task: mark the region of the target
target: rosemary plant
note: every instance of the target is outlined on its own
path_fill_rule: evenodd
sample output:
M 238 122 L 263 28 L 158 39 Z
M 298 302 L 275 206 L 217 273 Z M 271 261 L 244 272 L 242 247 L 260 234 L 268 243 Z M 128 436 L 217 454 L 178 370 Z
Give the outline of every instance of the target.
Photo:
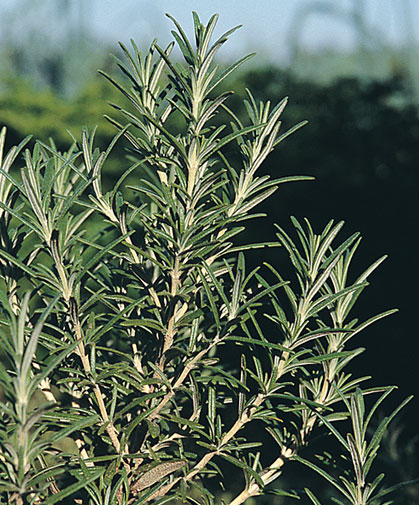
M 122 83 L 103 74 L 128 99 L 125 107 L 114 105 L 120 119 L 108 118 L 119 132 L 106 150 L 95 147 L 94 134 L 85 128 L 66 153 L 59 152 L 53 143 L 36 142 L 31 150 L 27 139 L 4 154 L 5 128 L 0 141 L 0 282 L 1 322 L 0 496 L 3 504 L 46 504 L 133 505 L 174 502 L 212 504 L 221 500 L 216 487 L 225 484 L 224 503 L 238 505 L 265 492 L 268 485 L 277 481 L 276 494 L 288 493 L 279 479 L 286 463 L 294 461 L 322 475 L 340 493 L 335 503 L 355 505 L 384 505 L 388 490 L 382 486 L 382 475 L 371 479 L 369 472 L 388 424 L 405 402 L 371 432 L 373 415 L 393 388 L 364 386 L 365 378 L 355 378 L 346 367 L 363 349 L 352 348 L 353 337 L 392 310 L 360 322 L 350 316 L 352 308 L 382 257 L 356 278 L 349 271 L 360 239 L 356 233 L 343 241 L 338 238 L 343 224 L 331 222 L 317 234 L 308 223 L 292 219 L 292 233 L 278 227 L 275 242 L 241 245 L 236 239 L 260 202 L 274 194 L 280 184 L 309 177 L 271 178 L 257 171 L 270 152 L 301 124 L 283 133 L 280 129 L 286 99 L 276 105 L 256 101 L 249 90 L 244 106 L 249 116 L 246 125 L 227 106 L 230 92 L 217 93 L 218 86 L 249 57 L 223 70 L 214 63 L 214 56 L 236 27 L 212 42 L 217 15 L 204 26 L 194 12 L 194 42 L 190 41 L 175 19 L 174 43 L 163 49 L 154 41 L 146 54 L 121 46 L 125 60 L 117 62 L 125 78 Z M 262 264 L 253 270 L 245 264 L 249 249 L 275 245 L 287 250 L 297 278 L 285 280 L 273 265 Z M 314 434 L 334 436 L 340 445 L 342 470 L 328 471 L 327 460 L 307 459 L 305 452 Z M 110 191 L 105 192 L 101 180 L 113 146 L 122 137 L 130 143 L 130 159 Z M 243 489 L 234 497 L 222 472 L 231 465 L 244 474 Z M 303 481 L 299 490 L 287 494 L 320 504 Z M 171 52 L 176 42 L 182 53 L 182 63 L 172 60 Z M 229 124 L 217 124 L 218 112 L 230 117 Z M 267 448 L 265 434 L 274 442 Z

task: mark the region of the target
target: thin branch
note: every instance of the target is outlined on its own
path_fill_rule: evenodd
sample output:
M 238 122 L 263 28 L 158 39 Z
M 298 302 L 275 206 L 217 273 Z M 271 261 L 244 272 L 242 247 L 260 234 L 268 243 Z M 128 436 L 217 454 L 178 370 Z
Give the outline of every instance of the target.
M 284 465 L 286 461 L 290 459 L 294 453 L 294 451 L 290 449 L 286 449 L 283 455 L 279 457 L 267 468 L 259 473 L 259 475 L 265 486 L 276 479 L 281 474 L 281 470 Z M 259 495 L 263 488 L 256 482 L 252 481 L 246 488 L 229 503 L 229 505 L 239 505 L 245 502 L 248 498 Z
M 91 372 L 91 368 L 89 359 L 85 351 L 82 332 L 76 303 L 72 298 L 70 301 L 70 312 L 77 341 L 77 350 L 83 366 L 83 368 L 87 376 L 90 376 Z M 117 453 L 120 454 L 121 449 L 120 444 L 116 430 L 112 422 L 109 418 L 107 412 L 102 393 L 99 385 L 95 384 L 93 389 L 98 405 L 103 424 L 107 425 L 105 428 Z M 130 468 L 128 464 L 124 462 L 124 465 Z

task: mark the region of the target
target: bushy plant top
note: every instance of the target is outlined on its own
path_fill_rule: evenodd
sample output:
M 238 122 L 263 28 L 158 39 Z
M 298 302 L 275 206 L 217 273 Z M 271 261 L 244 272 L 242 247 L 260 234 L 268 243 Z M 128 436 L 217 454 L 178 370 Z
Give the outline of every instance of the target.
M 67 152 L 59 152 L 53 143 L 37 142 L 32 150 L 25 149 L 28 138 L 5 154 L 1 148 L 0 199 L 1 346 L 4 356 L 0 370 L 0 383 L 4 394 L 0 415 L 0 496 L 4 503 L 64 503 L 136 505 L 149 502 L 219 503 L 218 487 L 226 487 L 225 502 L 236 505 L 265 492 L 269 484 L 278 481 L 277 495 L 301 496 L 306 485 L 303 479 L 299 491 L 287 491 L 278 479 L 288 462 L 296 462 L 321 474 L 336 490 L 341 504 L 382 505 L 389 490 L 381 487 L 382 476 L 369 477 L 385 428 L 404 403 L 372 430 L 374 413 L 393 388 L 364 386 L 365 378 L 352 377 L 345 368 L 363 349 L 352 348 L 353 337 L 392 310 L 360 322 L 351 316 L 353 306 L 382 257 L 356 277 L 349 267 L 360 241 L 357 234 L 338 240 L 343 223 L 330 222 L 317 234 L 307 219 L 303 224 L 294 219 L 292 234 L 278 226 L 275 241 L 243 245 L 236 239 L 261 202 L 275 193 L 280 184 L 307 177 L 262 177 L 257 170 L 274 148 L 300 125 L 282 133 L 280 119 L 286 103 L 257 102 L 250 91 L 244 105 L 249 118 L 245 124 L 228 108 L 229 92 L 217 93 L 217 86 L 247 60 L 248 56 L 221 72 L 213 58 L 235 28 L 212 42 L 217 15 L 204 26 L 194 13 L 194 42 L 190 41 L 176 21 L 173 36 L 183 55 L 182 65 L 170 59 L 174 43 L 162 50 L 155 41 L 144 56 L 133 43 L 132 53 L 121 45 L 126 60 L 117 62 L 126 79 L 122 83 L 104 74 L 128 100 L 129 106 L 113 105 L 123 119 L 108 119 L 119 131 L 107 149 L 95 147 L 95 133 L 84 128 Z M 295 272 L 295 282 L 284 279 L 274 266 L 266 264 L 249 271 L 245 261 L 248 249 L 281 246 L 287 251 Z M 102 175 L 114 144 L 123 136 L 130 142 L 132 165 L 120 159 L 120 178 L 109 193 L 102 188 Z M 303 456 L 315 433 L 334 436 L 341 448 L 335 456 L 314 460 Z M 243 471 L 243 489 L 234 497 L 234 487 L 222 473 L 231 466 Z M 220 109 L 229 113 L 231 123 L 215 126 L 214 117 Z M 320 504 L 311 490 L 305 489 L 306 500 Z M 136 178 L 136 184 L 124 183 L 129 175 Z M 365 396 L 375 397 L 370 407 Z

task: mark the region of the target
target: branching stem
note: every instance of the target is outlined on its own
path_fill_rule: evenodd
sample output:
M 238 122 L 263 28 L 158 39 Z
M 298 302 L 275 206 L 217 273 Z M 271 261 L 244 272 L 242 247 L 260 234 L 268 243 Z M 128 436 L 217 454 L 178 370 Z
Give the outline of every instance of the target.
M 121 449 L 116 430 L 113 424 L 109 419 L 100 386 L 96 383 L 93 388 L 94 394 L 97 401 L 102 421 L 106 426 L 105 428 L 117 453 L 119 454 Z M 71 315 L 76 336 L 78 353 L 82 363 L 85 372 L 88 377 L 91 373 L 91 368 L 89 359 L 85 351 L 82 332 L 75 302 L 71 302 Z

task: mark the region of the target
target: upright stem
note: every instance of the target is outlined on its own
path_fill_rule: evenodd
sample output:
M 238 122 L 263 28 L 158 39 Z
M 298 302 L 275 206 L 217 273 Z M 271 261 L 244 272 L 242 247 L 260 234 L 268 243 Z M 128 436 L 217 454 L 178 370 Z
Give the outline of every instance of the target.
M 262 404 L 265 399 L 265 395 L 258 394 L 248 411 L 244 411 L 228 432 L 223 436 L 219 446 L 221 447 L 230 441 L 235 435 L 251 418 L 251 414 L 256 408 Z M 194 469 L 183 478 L 185 481 L 189 481 L 199 473 L 202 469 L 206 467 L 213 457 L 217 455 L 220 451 L 213 451 L 204 455 L 199 462 L 195 465 Z M 179 477 L 163 487 L 145 501 L 147 502 L 157 497 L 164 496 L 178 482 L 183 479 Z
M 172 346 L 173 340 L 176 334 L 175 324 L 179 317 L 179 301 L 173 309 L 173 312 L 169 319 L 166 332 L 164 338 L 161 358 L 160 361 L 160 368 L 164 367 L 165 358 L 165 354 L 168 349 Z M 181 284 L 180 278 L 179 263 L 179 259 L 180 258 L 176 257 L 173 269 L 171 273 L 171 288 L 170 293 L 172 297 L 175 297 L 177 294 Z
M 70 305 L 71 316 L 76 336 L 78 353 L 80 357 L 86 375 L 91 375 L 91 368 L 89 359 L 85 351 L 82 332 L 75 302 L 71 300 Z M 95 383 L 93 390 L 96 398 L 103 423 L 106 424 L 106 430 L 117 453 L 120 454 L 120 444 L 115 427 L 109 419 L 100 386 Z

